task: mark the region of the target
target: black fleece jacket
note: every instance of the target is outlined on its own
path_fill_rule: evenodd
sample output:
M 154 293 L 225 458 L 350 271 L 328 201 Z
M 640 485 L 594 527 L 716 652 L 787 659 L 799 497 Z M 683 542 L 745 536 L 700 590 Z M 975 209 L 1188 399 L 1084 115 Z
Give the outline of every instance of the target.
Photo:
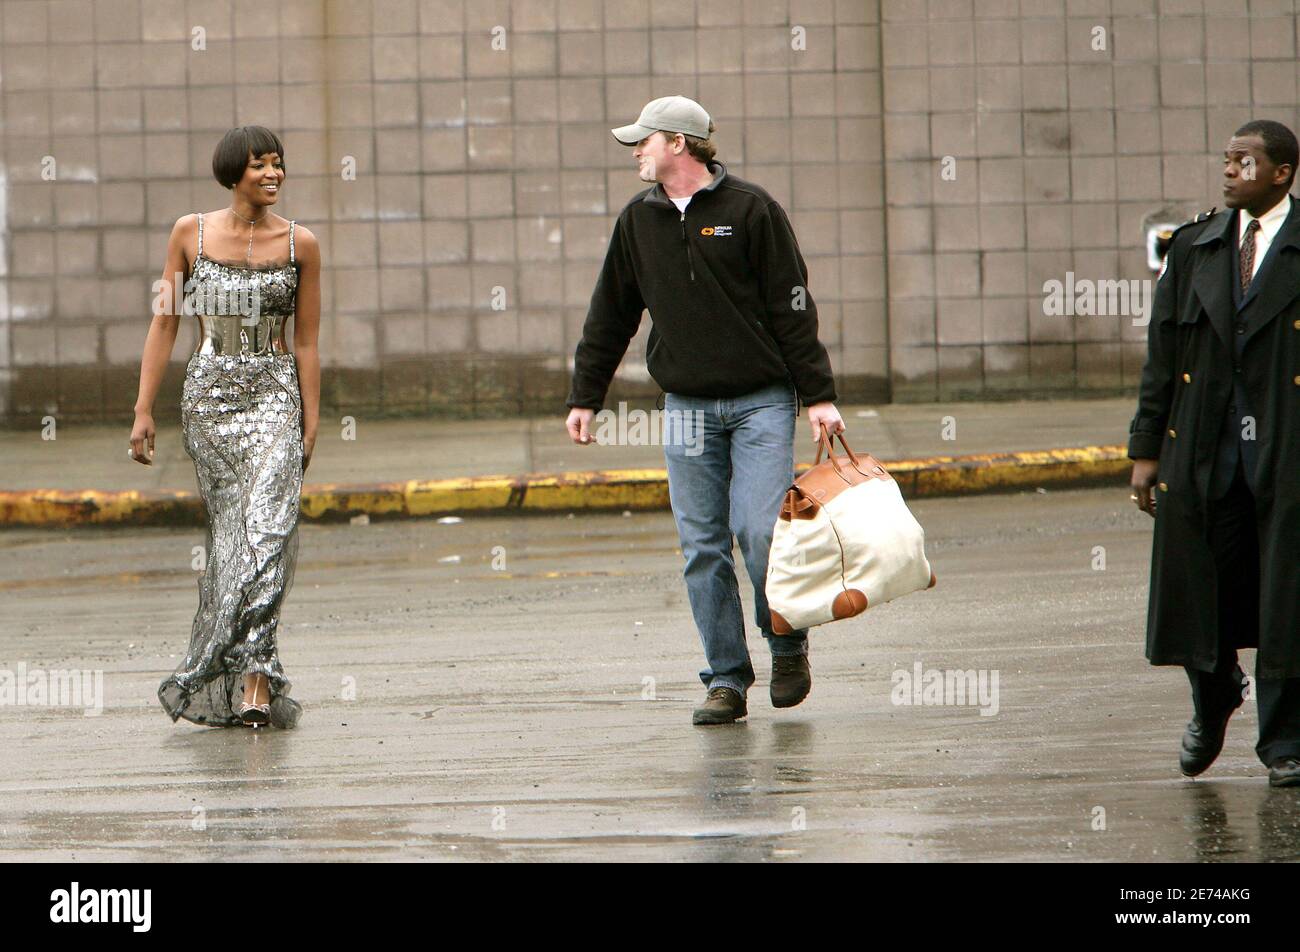
M 680 213 L 658 184 L 638 194 L 619 212 L 576 351 L 573 383 L 566 405 L 601 410 L 610 383 L 647 308 L 653 322 L 647 345 L 647 370 L 664 391 L 699 397 L 735 397 L 789 378 L 805 405 L 837 399 L 828 354 L 818 339 L 817 309 L 807 288 L 807 270 L 785 211 L 763 188 L 728 174 L 722 163 L 710 162 L 714 182 L 694 194 L 684 213 Z

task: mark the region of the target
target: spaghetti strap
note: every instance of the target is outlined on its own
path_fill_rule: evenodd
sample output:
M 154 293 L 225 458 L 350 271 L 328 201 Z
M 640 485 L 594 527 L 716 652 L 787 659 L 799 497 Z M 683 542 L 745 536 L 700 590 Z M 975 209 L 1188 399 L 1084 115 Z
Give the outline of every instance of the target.
M 203 234 L 203 213 L 197 213 L 198 229 L 198 236 L 196 260 L 202 256 Z
M 294 231 L 296 220 L 290 220 L 289 238 L 290 264 L 293 264 L 295 260 L 294 243 Z

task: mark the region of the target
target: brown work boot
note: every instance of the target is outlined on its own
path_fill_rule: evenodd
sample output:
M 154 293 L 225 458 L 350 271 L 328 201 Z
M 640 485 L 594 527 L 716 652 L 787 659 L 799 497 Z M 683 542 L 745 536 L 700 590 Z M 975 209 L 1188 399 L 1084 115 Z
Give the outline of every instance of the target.
M 706 725 L 731 723 L 748 715 L 745 698 L 735 690 L 727 687 L 709 689 L 705 703 L 694 710 L 692 721 L 693 725 Z
M 1300 758 L 1292 757 L 1285 757 L 1274 760 L 1270 765 L 1269 774 L 1270 786 L 1281 787 L 1300 786 Z
M 772 672 L 769 690 L 772 705 L 777 708 L 795 707 L 805 699 L 811 689 L 811 672 L 806 654 L 772 655 Z

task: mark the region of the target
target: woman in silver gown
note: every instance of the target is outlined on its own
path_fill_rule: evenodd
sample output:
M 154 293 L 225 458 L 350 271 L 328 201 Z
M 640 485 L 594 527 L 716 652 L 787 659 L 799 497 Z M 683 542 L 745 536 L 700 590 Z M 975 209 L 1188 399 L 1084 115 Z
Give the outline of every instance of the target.
M 278 656 L 277 633 L 281 608 L 294 576 L 302 479 L 315 443 L 319 402 L 319 246 L 310 231 L 271 213 L 285 178 L 283 145 L 275 134 L 260 126 L 243 126 L 226 133 L 213 155 L 214 176 L 233 193 L 230 208 L 181 217 L 170 234 L 166 265 L 144 351 L 130 456 L 148 466 L 156 443 L 151 409 L 179 327 L 178 309 L 198 317 L 198 345 L 188 361 L 182 390 L 181 419 L 185 449 L 194 461 L 200 493 L 208 513 L 206 560 L 188 651 L 181 665 L 159 686 L 158 697 L 169 716 L 205 725 L 295 726 L 301 714 Z M 292 318 L 293 350 L 286 345 L 285 326 Z M 182 283 L 186 292 L 182 307 L 174 289 Z

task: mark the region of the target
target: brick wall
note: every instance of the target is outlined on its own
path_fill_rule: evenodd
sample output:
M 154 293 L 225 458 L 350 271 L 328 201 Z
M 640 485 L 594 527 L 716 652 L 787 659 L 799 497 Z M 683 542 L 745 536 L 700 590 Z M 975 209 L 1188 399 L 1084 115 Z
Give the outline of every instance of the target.
M 1088 280 L 1150 279 L 1144 248 L 1144 218 L 1162 209 L 1173 222 L 1218 204 L 1222 152 L 1233 131 L 1250 118 L 1274 118 L 1296 128 L 1295 3 L 1223 0 L 887 0 L 882 5 L 885 171 L 887 208 L 890 365 L 894 400 L 1134 392 L 1146 353 L 1144 322 L 1127 315 L 1064 317 L 1044 313 L 1042 288 L 1046 280 L 1064 281 L 1068 271 Z M 938 165 L 951 155 L 956 177 L 944 178 Z
M 48 412 L 71 418 L 130 419 L 152 283 L 161 272 L 167 235 L 177 216 L 229 204 L 210 174 L 211 149 L 227 127 L 251 122 L 275 128 L 285 141 L 289 176 L 277 211 L 310 226 L 323 243 L 322 396 L 325 413 L 496 415 L 563 412 L 570 362 L 615 212 L 643 185 L 608 128 L 632 121 L 648 99 L 677 92 L 700 100 L 715 118 L 720 160 L 770 191 L 789 210 L 811 272 L 810 282 L 844 401 L 1103 393 L 1134 387 L 1146 331 L 1126 318 L 1045 317 L 1039 288 L 1069 270 L 1098 277 L 1147 277 L 1140 220 L 1162 206 L 1185 214 L 1214 203 L 1221 147 L 1236 124 L 1258 114 L 1293 124 L 1296 78 L 1293 3 L 1150 0 L 628 0 L 168 2 L 161 0 L 9 0 L 0 5 L 0 122 L 4 123 L 0 299 L 0 421 L 21 426 Z M 610 398 L 654 399 L 643 363 L 646 318 Z M 194 329 L 184 327 L 156 411 L 174 413 Z M 1106 30 L 1106 50 L 1092 49 L 1096 27 Z M 956 177 L 939 174 L 946 155 Z

